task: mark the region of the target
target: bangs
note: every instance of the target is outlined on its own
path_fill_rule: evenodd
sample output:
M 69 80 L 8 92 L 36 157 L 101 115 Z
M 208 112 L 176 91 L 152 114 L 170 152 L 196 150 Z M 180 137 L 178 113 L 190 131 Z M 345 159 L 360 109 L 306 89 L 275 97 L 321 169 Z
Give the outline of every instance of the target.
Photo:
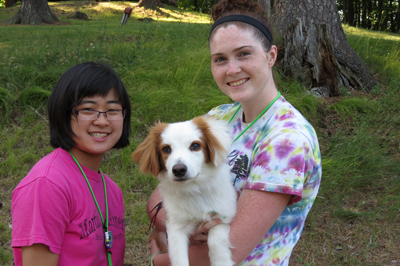
M 89 74 L 84 72 L 86 71 L 82 71 L 79 75 L 71 85 L 73 91 L 75 91 L 74 100 L 71 107 L 72 108 L 80 104 L 83 98 L 87 97 L 100 96 L 105 97 L 110 91 L 114 89 L 115 94 L 117 98 L 121 103 L 126 110 L 126 91 L 121 81 L 116 73 L 112 73 L 109 69 L 102 69 L 98 68 L 95 74 L 92 69 Z

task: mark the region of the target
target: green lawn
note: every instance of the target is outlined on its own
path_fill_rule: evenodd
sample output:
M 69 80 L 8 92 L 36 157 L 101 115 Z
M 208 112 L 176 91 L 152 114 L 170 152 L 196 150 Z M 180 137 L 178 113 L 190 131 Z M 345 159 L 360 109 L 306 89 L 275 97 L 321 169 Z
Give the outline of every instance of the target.
M 27 173 L 36 161 L 51 151 L 46 118 L 45 104 L 48 96 L 60 76 L 71 66 L 84 61 L 95 60 L 110 64 L 119 74 L 127 88 L 132 102 L 132 132 L 131 145 L 127 148 L 108 153 L 102 169 L 118 183 L 124 194 L 126 213 L 126 236 L 127 240 L 126 263 L 146 266 L 150 252 L 148 241 L 148 220 L 145 210 L 146 200 L 158 182 L 153 177 L 139 174 L 129 156 L 146 135 L 148 127 L 158 120 L 169 122 L 184 120 L 203 114 L 213 107 L 231 101 L 220 92 L 211 75 L 207 40 L 211 22 L 208 16 L 167 6 L 158 12 L 146 11 L 129 2 L 92 3 L 71 1 L 50 3 L 51 8 L 61 21 L 56 25 L 28 26 L 0 24 L 0 130 L 2 138 L 0 145 L 0 238 L 0 265 L 12 265 L 10 201 L 12 190 Z M 370 94 L 354 90 L 345 96 L 323 99 L 307 95 L 306 90 L 301 84 L 287 80 L 276 73 L 277 84 L 283 95 L 311 121 L 319 136 L 323 161 L 323 174 L 320 193 L 306 223 L 303 235 L 292 256 L 291 265 L 395 265 L 400 262 L 400 214 L 400 36 L 396 35 L 345 27 L 349 42 L 367 64 L 380 83 Z M 124 27 L 119 26 L 125 6 L 134 7 L 133 13 Z M 83 21 L 67 19 L 75 11 L 87 12 L 91 20 Z M 19 8 L 0 9 L 0 21 L 10 18 Z M 150 17 L 154 20 L 137 20 Z

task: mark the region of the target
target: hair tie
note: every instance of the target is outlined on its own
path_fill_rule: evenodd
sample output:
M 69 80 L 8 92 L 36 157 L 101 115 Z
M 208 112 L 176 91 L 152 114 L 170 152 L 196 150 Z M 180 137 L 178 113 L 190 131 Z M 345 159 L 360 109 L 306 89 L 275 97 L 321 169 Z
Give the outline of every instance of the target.
M 210 39 L 211 34 L 213 31 L 217 26 L 226 22 L 233 21 L 237 21 L 246 23 L 251 25 L 257 28 L 258 29 L 266 36 L 270 43 L 272 43 L 272 36 L 270 32 L 264 24 L 257 20 L 251 17 L 244 15 L 228 15 L 217 20 L 213 25 L 210 31 L 209 37 Z

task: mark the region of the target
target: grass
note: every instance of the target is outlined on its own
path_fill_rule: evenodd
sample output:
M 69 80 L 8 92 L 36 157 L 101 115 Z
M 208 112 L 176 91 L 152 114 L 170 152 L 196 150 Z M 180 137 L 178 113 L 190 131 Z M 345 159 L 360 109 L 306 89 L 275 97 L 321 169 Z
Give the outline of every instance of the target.
M 56 25 L 28 26 L 0 25 L 0 111 L 0 130 L 2 138 L 0 146 L 0 265 L 12 265 L 10 200 L 12 191 L 38 160 L 52 150 L 49 141 L 45 104 L 47 97 L 63 72 L 73 65 L 84 61 L 97 60 L 110 64 L 120 76 L 128 90 L 132 103 L 132 132 L 131 145 L 125 149 L 112 151 L 106 154 L 103 170 L 116 181 L 123 191 L 126 210 L 126 233 L 127 245 L 125 263 L 135 265 L 147 265 L 149 255 L 148 234 L 148 219 L 145 212 L 146 201 L 157 182 L 154 178 L 139 173 L 130 159 L 130 154 L 146 135 L 148 127 L 158 120 L 169 122 L 184 120 L 203 114 L 215 106 L 230 101 L 219 90 L 211 75 L 207 41 L 209 28 L 209 18 L 203 14 L 184 11 L 168 6 L 157 12 L 136 8 L 136 3 L 124 2 L 93 3 L 80 1 L 49 3 L 61 21 Z M 400 98 L 400 36 L 345 27 L 349 42 L 367 64 L 380 83 L 370 94 L 356 91 L 348 95 L 335 98 L 317 98 L 308 95 L 304 85 L 282 78 L 276 70 L 275 79 L 282 94 L 312 122 L 318 134 L 322 152 L 323 176 L 319 195 L 308 217 L 303 234 L 292 255 L 291 265 L 396 265 L 400 260 L 399 226 L 400 216 L 400 106 L 398 102 Z M 87 12 L 91 21 L 71 20 L 67 18 L 74 11 Z M 119 26 L 125 6 L 133 7 L 133 13 L 124 27 Z M 12 17 L 18 7 L 0 10 L 0 21 Z

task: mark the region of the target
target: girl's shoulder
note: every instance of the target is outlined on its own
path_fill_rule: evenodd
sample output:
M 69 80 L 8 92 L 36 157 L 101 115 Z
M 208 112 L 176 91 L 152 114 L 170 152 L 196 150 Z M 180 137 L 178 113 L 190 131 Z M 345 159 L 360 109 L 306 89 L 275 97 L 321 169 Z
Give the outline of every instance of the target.
M 229 121 L 231 118 L 240 107 L 240 105 L 237 101 L 236 103 L 230 104 L 224 104 L 216 107 L 211 110 L 207 113 L 207 116 L 212 117 L 219 120 L 225 120 Z
M 70 172 L 70 168 L 72 164 L 72 160 L 70 157 L 68 152 L 60 148 L 57 148 L 47 155 L 41 159 L 34 165 L 26 176 L 22 179 L 17 188 L 20 188 L 29 184 L 35 181 L 40 178 L 44 178 L 54 183 L 57 183 L 61 180 Z

